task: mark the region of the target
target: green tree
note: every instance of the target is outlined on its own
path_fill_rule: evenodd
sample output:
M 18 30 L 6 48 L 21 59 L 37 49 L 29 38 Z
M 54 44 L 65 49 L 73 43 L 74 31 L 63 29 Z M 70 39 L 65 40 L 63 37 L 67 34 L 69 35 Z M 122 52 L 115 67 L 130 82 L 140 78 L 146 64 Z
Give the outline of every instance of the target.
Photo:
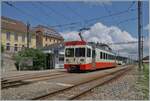
M 17 53 L 14 57 L 15 61 L 16 61 L 15 66 L 16 64 L 17 69 L 19 69 L 19 65 L 20 65 L 20 69 L 23 70 L 23 69 L 30 70 L 38 70 L 45 69 L 46 65 L 46 56 L 41 50 L 37 49 L 29 48 L 27 48 Z M 32 58 L 33 62 L 33 66 L 26 66 L 24 69 L 24 66 L 19 64 L 21 63 L 21 61 L 25 59 L 26 58 Z
M 1 44 L 1 53 L 5 52 L 4 51 L 4 45 Z

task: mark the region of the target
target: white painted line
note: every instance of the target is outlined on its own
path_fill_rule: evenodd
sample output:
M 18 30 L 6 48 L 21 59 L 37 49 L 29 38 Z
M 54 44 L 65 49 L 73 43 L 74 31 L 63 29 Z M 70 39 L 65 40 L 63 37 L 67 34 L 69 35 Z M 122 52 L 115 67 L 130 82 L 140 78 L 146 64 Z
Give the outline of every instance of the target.
M 57 85 L 64 86 L 74 86 L 72 84 L 60 83 L 56 83 Z

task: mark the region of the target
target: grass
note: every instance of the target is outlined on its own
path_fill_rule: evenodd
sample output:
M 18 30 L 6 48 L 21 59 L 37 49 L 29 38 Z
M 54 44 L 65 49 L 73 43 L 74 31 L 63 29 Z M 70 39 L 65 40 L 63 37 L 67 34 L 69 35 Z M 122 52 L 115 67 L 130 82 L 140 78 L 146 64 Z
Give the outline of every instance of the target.
M 142 75 L 140 77 L 138 83 L 139 81 L 139 87 L 141 88 L 139 88 L 142 92 L 144 95 L 145 100 L 148 100 L 149 98 L 149 64 L 143 64 L 143 69 L 144 70 L 140 71 Z

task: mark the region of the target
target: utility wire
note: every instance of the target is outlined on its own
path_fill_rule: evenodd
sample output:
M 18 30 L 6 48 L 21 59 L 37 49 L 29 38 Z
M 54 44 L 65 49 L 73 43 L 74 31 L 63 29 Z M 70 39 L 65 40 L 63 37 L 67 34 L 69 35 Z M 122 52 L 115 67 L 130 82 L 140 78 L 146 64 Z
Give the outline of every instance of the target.
M 139 17 L 135 17 L 127 19 L 121 21 L 116 24 L 117 25 L 121 25 L 119 24 L 125 23 L 131 21 L 137 20 L 138 18 Z
M 4 1 L 4 3 L 13 8 L 14 8 L 25 15 L 33 19 L 38 22 L 41 21 L 42 23 L 46 23 L 44 22 L 40 19 L 39 19 L 28 13 L 23 10 L 22 10 L 18 8 L 14 5 L 13 4 L 6 1 Z M 45 25 L 50 26 L 48 24 Z
M 129 9 L 130 8 L 131 8 L 131 6 L 126 10 L 119 12 L 113 13 L 108 15 L 100 16 L 102 17 L 93 18 L 86 21 L 92 21 L 106 18 L 114 16 L 117 16 L 122 14 L 127 13 L 131 11 L 135 11 L 136 9 Z M 17 7 L 12 4 L 8 2 L 5 2 L 6 4 L 12 7 L 25 14 L 31 17 L 35 20 L 35 18 L 37 22 L 38 21 L 39 23 L 39 21 L 43 22 L 43 21 L 37 18 L 30 14 L 29 14 L 26 12 L 22 10 L 17 8 Z M 50 27 L 60 27 L 69 26 L 76 25 L 82 22 L 80 21 L 76 22 L 75 22 L 64 24 L 60 24 L 52 26 Z M 128 19 L 124 21 L 119 22 L 118 24 L 120 24 L 126 21 L 132 20 L 135 18 L 131 19 Z M 38 2 L 40 5 L 44 3 Z M 132 4 L 133 6 L 133 3 Z
M 38 2 L 40 5 L 46 7 L 51 11 L 57 15 L 59 15 L 59 16 L 64 18 L 66 20 L 70 19 L 68 20 L 72 20 L 61 13 L 56 11 L 56 10 L 49 6 L 48 6 L 41 2 Z
M 131 11 L 132 12 L 138 10 L 136 9 L 131 9 L 129 10 L 122 11 L 114 13 L 113 13 L 110 15 L 106 15 L 99 17 L 86 20 L 88 22 L 96 20 L 104 19 L 112 16 L 117 16 L 122 14 L 127 13 Z M 67 26 L 79 23 L 82 21 L 77 21 L 79 22 L 75 22 L 64 24 L 60 24 L 52 26 L 53 27 Z
M 135 44 L 139 42 L 137 41 L 126 41 L 128 42 L 123 42 L 111 43 L 107 43 L 107 45 L 116 45 L 129 44 Z
M 67 10 L 69 10 L 75 15 L 79 18 L 83 20 L 84 24 L 86 20 L 75 10 L 73 9 L 68 5 L 64 3 L 65 7 L 69 9 Z
M 53 13 L 49 11 L 51 10 L 47 10 L 47 7 L 44 6 L 39 3 L 37 4 L 40 6 L 42 6 L 38 8 L 42 9 L 41 8 L 43 7 L 44 8 L 46 9 L 48 15 L 51 16 L 48 18 L 52 18 L 52 17 L 51 13 Z M 60 22 L 60 19 L 58 19 L 54 21 Z M 43 10 L 44 12 L 44 9 Z M 53 18 L 54 18 L 54 17 L 53 16 Z
M 135 1 L 134 1 L 129 5 L 129 7 L 125 10 L 121 12 L 118 12 L 118 15 L 119 13 L 125 13 L 131 10 L 131 11 L 135 9 L 131 9 L 131 8 L 135 4 Z M 112 16 L 113 14 L 110 13 L 110 11 L 106 7 L 103 2 L 103 5 L 105 9 L 108 12 L 109 16 Z M 94 19 L 91 19 L 91 20 L 94 20 Z M 103 17 L 105 17 L 104 15 Z M 106 16 L 107 17 L 107 16 Z M 96 18 L 95 19 L 96 19 Z
M 37 6 L 36 4 L 31 2 L 30 4 L 33 6 L 35 7 L 33 8 L 38 8 L 36 9 L 41 10 L 42 13 L 48 18 L 52 17 L 51 16 L 50 13 L 45 12 L 44 8 L 43 10 L 42 7 Z
M 97 20 L 109 17 L 114 16 L 120 15 L 126 13 L 130 12 L 131 11 L 136 11 L 138 9 L 131 9 L 131 8 L 135 3 L 135 1 L 133 1 L 127 9 L 128 10 L 125 10 L 118 12 L 107 15 L 106 15 L 99 17 L 86 20 L 87 23 L 91 21 Z M 64 24 L 60 24 L 52 26 L 53 27 L 67 26 L 79 23 L 80 22 L 71 22 L 73 23 Z
M 106 18 L 113 16 L 122 15 L 120 14 L 128 13 L 130 11 L 134 11 L 138 9 L 131 9 L 129 10 L 122 11 L 115 13 L 113 13 L 109 15 L 105 15 L 100 17 L 94 18 L 87 20 L 88 21 L 92 21 L 101 19 Z
M 104 8 L 108 13 L 110 15 L 111 15 L 111 11 L 108 9 L 104 3 L 102 3 Z M 112 17 L 113 22 L 114 20 L 114 18 Z
M 130 6 L 129 6 L 127 10 L 131 9 L 132 7 L 132 6 L 137 2 L 133 1 Z

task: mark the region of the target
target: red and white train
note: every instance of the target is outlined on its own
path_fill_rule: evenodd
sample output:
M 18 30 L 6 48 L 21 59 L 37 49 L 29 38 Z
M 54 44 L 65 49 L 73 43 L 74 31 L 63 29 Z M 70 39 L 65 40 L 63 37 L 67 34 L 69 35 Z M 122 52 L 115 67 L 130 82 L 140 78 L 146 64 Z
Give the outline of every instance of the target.
M 82 40 L 83 41 L 74 41 L 66 42 L 65 45 L 65 53 L 64 64 L 64 68 L 67 69 L 68 72 L 78 70 L 83 71 L 90 70 L 94 70 L 104 68 L 116 67 L 116 62 L 115 55 L 111 50 L 111 48 L 105 44 L 97 44 L 90 42 L 86 42 Z

